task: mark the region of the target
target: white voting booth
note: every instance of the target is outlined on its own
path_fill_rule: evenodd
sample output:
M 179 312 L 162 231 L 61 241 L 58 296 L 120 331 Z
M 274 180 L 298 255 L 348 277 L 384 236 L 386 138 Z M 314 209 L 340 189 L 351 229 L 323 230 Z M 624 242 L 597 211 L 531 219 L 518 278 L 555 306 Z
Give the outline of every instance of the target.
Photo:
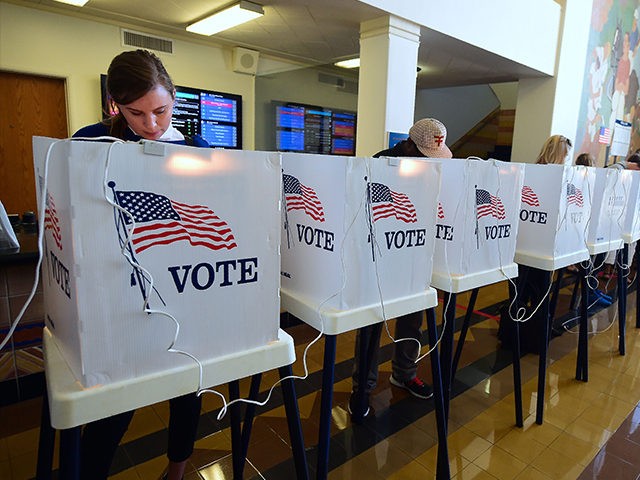
M 594 175 L 590 220 L 588 224 L 587 237 L 586 241 L 588 250 L 591 255 L 617 250 L 621 247 L 623 242 L 622 237 L 623 216 L 626 202 L 627 191 L 623 182 L 623 172 L 617 169 L 589 168 Z
M 555 270 L 588 259 L 589 255 L 586 238 L 591 209 L 591 196 L 594 189 L 594 170 L 587 167 L 577 166 L 525 164 L 525 172 L 515 258 L 517 263 L 549 271 Z
M 351 330 L 383 320 L 381 305 L 387 318 L 435 306 L 437 302 L 435 291 L 428 286 L 432 268 L 435 218 L 440 179 L 440 167 L 437 163 L 408 159 L 342 157 L 306 154 L 284 153 L 282 157 L 283 169 L 283 187 L 286 206 L 283 211 L 281 287 L 283 307 L 319 330 L 335 334 Z
M 626 170 L 621 172 L 624 190 L 627 193 L 625 211 L 623 215 L 622 236 L 624 242 L 629 244 L 640 239 L 640 172 Z
M 279 314 L 278 310 L 281 176 L 280 155 L 260 152 L 203 149 L 152 142 L 134 144 L 57 140 L 35 137 L 34 156 L 39 187 L 43 187 L 47 149 L 55 142 L 48 157 L 47 204 L 42 272 L 45 298 L 46 324 L 73 374 L 86 387 L 134 378 L 180 366 L 194 366 L 194 360 L 184 355 L 168 352 L 176 334 L 176 323 L 164 314 L 143 312 L 144 298 L 148 298 L 148 308 L 171 314 L 180 326 L 174 347 L 204 362 L 266 345 L 278 339 Z M 130 265 L 122 250 L 149 273 Z M 119 204 L 127 213 L 112 206 L 104 196 Z M 129 242 L 127 230 L 132 228 L 136 224 Z
M 515 247 L 518 230 L 518 215 L 523 177 L 523 165 L 491 160 L 485 161 L 473 159 L 441 159 L 442 175 L 437 218 L 432 285 L 439 289 L 453 293 L 461 292 L 517 276 L 517 266 L 514 262 Z

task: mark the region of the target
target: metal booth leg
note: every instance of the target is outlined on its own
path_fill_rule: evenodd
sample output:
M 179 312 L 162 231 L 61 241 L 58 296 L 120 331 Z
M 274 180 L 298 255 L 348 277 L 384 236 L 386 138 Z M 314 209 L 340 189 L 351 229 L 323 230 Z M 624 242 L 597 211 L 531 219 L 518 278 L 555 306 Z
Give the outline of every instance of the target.
M 444 297 L 443 327 L 440 356 L 440 361 L 442 374 L 443 394 L 443 399 L 445 419 L 448 423 L 449 413 L 449 407 L 452 385 L 452 366 L 453 342 L 456 305 L 456 293 L 445 292 Z
M 328 474 L 329 448 L 330 440 L 330 428 L 334 378 L 335 370 L 336 344 L 337 335 L 325 335 L 325 342 L 322 383 L 320 421 L 317 464 L 316 479 L 321 480 L 326 479 Z
M 308 480 L 309 476 L 303 437 L 297 400 L 293 378 L 287 378 L 293 375 L 291 364 L 286 366 L 280 367 L 279 372 L 282 380 L 281 385 L 283 395 L 289 433 L 296 472 L 296 478 L 299 480 Z
M 430 356 L 433 382 L 435 410 L 438 436 L 438 450 L 437 471 L 436 476 L 437 480 L 448 480 L 450 477 L 450 472 L 448 455 L 447 432 L 447 423 L 445 413 L 440 359 L 437 346 L 437 338 L 436 315 L 434 308 L 430 308 L 426 312 L 427 329 L 431 351 Z
M 52 476 L 53 460 L 55 440 L 55 431 L 51 425 L 50 414 L 48 400 L 48 395 L 45 386 L 45 391 L 43 392 L 41 420 L 39 437 L 38 452 L 36 475 L 36 480 L 51 480 Z
M 536 416 L 536 424 L 543 424 L 544 402 L 546 379 L 547 360 L 548 352 L 550 324 L 552 320 L 549 315 L 550 309 L 550 302 L 548 294 L 542 303 L 539 313 L 542 317 L 542 324 L 543 330 L 541 338 L 539 360 L 538 385 Z M 552 278 L 553 272 L 549 271 L 545 271 L 544 281 L 540 291 L 546 291 L 549 287 Z

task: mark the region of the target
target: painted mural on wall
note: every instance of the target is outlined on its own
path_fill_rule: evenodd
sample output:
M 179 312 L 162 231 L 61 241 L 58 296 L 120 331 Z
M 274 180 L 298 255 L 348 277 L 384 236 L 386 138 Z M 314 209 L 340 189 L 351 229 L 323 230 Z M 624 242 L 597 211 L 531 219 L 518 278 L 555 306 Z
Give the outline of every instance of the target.
M 591 152 L 597 160 L 597 165 L 604 166 L 607 150 L 607 144 L 614 132 L 616 120 L 632 123 L 630 153 L 640 147 L 640 110 L 639 99 L 640 55 L 637 55 L 640 43 L 639 23 L 640 19 L 640 0 L 594 0 L 583 91 L 583 99 L 576 137 L 576 146 L 575 153 Z M 613 161 L 609 157 L 608 164 Z

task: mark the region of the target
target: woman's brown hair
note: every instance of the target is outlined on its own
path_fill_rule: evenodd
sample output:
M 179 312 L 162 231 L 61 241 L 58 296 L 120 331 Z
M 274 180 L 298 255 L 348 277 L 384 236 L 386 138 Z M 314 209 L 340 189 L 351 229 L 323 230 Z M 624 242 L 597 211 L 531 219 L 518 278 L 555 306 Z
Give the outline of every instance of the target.
M 127 51 L 118 55 L 112 60 L 107 73 L 107 92 L 114 104 L 126 105 L 137 100 L 159 85 L 163 87 L 174 97 L 175 93 L 175 87 L 161 60 L 154 54 L 146 50 L 139 49 L 134 51 Z M 124 138 L 125 131 L 128 126 L 123 114 L 119 112 L 115 115 L 104 121 L 110 127 L 110 135 L 119 138 Z

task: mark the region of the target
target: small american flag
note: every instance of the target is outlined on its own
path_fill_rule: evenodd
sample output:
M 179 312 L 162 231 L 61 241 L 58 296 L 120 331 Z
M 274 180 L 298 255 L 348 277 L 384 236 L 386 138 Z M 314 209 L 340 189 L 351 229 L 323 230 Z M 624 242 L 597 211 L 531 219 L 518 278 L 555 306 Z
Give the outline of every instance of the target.
M 531 187 L 527 186 L 523 186 L 521 196 L 522 202 L 534 207 L 539 207 L 540 205 L 539 200 L 536 194 Z
M 55 243 L 60 250 L 63 248 L 62 243 L 61 228 L 60 230 L 59 220 L 55 206 L 53 198 L 48 192 L 46 204 L 44 224 L 45 230 L 51 230 L 52 235 L 54 239 Z
M 322 204 L 313 188 L 303 185 L 296 177 L 287 174 L 283 174 L 284 191 L 286 200 L 287 211 L 296 210 L 301 210 L 315 220 L 321 222 L 326 221 Z
M 491 195 L 489 192 L 483 189 L 476 189 L 477 218 L 479 219 L 489 215 L 502 220 L 506 218 L 504 206 L 499 197 Z
M 406 194 L 393 191 L 386 185 L 379 183 L 370 183 L 370 190 L 373 218 L 374 222 L 382 218 L 394 217 L 406 223 L 412 223 L 417 222 L 417 217 L 414 205 Z
M 609 145 L 611 140 L 611 131 L 608 127 L 601 126 L 600 128 L 598 140 L 599 143 Z
M 441 202 L 438 202 L 437 217 L 439 219 L 444 219 L 445 217 L 444 211 L 442 206 Z
M 567 183 L 567 200 L 568 204 L 574 204 L 578 207 L 583 207 L 583 196 L 581 190 L 571 183 Z
M 179 241 L 185 240 L 194 246 L 203 246 L 213 250 L 226 249 L 230 250 L 237 246 L 233 233 L 225 221 L 220 219 L 212 210 L 205 206 L 180 203 L 159 194 L 140 191 L 115 191 L 118 204 L 129 212 L 136 223 L 131 239 L 135 253 L 139 253 L 151 247 L 158 245 L 166 245 Z M 123 215 L 126 224 L 132 224 L 131 218 L 127 214 Z

